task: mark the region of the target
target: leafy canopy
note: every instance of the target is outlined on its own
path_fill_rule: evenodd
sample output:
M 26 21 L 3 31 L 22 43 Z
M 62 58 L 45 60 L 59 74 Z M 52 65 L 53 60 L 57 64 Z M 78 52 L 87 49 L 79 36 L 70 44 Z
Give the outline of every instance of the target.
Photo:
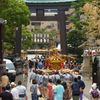
M 5 27 L 4 43 L 4 48 L 9 50 L 13 49 L 14 44 L 14 40 L 15 28 L 20 26 L 23 25 L 28 25 L 30 21 L 30 11 L 23 0 L 0 0 L 0 18 L 4 18 L 2 19 L 7 20 L 7 23 Z
M 31 39 L 33 39 L 33 35 L 31 31 L 29 31 L 29 29 L 27 27 L 23 26 L 22 29 L 22 49 L 25 50 L 31 48 L 33 44 L 33 40 Z
M 7 20 L 7 24 L 10 25 L 15 25 L 16 23 L 16 26 L 23 25 L 21 24 L 27 25 L 29 22 L 30 12 L 28 8 L 23 0 L 0 0 L 0 17 L 6 20 Z

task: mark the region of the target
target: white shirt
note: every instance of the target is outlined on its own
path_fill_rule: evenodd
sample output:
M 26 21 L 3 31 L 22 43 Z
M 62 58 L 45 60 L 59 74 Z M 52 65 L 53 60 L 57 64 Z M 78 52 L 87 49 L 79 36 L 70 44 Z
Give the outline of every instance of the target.
M 36 79 L 36 73 L 32 72 L 31 71 L 30 80 L 30 81 L 34 79 Z
M 15 87 L 11 89 L 11 94 L 12 92 L 13 98 L 15 100 L 19 100 L 19 96 L 18 91 L 16 87 Z
M 25 94 L 26 95 L 26 87 L 22 85 L 18 85 L 16 88 L 18 89 L 18 94 L 20 95 Z M 26 98 L 26 96 L 24 97 L 19 97 L 19 100 L 25 100 Z
M 56 80 L 60 79 L 60 75 L 56 74 L 55 76 Z
M 19 94 L 26 94 L 26 87 L 22 85 L 19 85 L 15 88 L 17 88 Z

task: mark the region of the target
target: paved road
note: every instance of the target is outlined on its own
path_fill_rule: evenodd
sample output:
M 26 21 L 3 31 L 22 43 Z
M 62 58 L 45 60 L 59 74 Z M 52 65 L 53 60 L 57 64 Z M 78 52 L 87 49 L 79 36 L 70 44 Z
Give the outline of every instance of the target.
M 16 83 L 17 85 L 18 81 L 22 81 L 22 84 L 27 87 L 27 77 L 24 81 L 22 75 L 22 74 L 18 75 L 17 75 L 15 83 Z
M 90 98 L 89 90 L 90 90 L 92 84 L 92 80 L 90 78 L 84 77 L 84 79 L 86 86 L 84 90 L 84 93 L 86 97 Z

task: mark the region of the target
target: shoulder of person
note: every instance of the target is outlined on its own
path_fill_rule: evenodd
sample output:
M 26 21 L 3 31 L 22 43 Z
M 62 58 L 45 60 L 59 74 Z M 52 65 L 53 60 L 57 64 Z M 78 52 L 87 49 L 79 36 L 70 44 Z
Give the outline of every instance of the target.
M 23 84 L 22 87 L 22 88 L 26 90 L 26 88 Z

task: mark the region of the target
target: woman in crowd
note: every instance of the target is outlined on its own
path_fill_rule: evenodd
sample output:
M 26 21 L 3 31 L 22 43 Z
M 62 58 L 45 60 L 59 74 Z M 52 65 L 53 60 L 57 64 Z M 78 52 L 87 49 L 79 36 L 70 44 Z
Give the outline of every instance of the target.
M 64 90 L 63 100 L 70 100 L 71 98 L 71 91 L 70 91 L 68 86 L 66 82 L 62 82 L 62 86 L 63 85 L 65 92 Z
M 39 100 L 38 92 L 39 88 L 37 83 L 36 80 L 32 80 L 32 86 L 30 87 L 31 95 L 32 100 Z
M 61 85 L 61 80 L 59 78 L 57 81 L 57 84 L 54 89 L 54 100 L 63 100 L 64 87 Z
M 54 84 L 53 84 L 51 79 L 49 79 L 47 87 L 47 100 L 54 100 Z

